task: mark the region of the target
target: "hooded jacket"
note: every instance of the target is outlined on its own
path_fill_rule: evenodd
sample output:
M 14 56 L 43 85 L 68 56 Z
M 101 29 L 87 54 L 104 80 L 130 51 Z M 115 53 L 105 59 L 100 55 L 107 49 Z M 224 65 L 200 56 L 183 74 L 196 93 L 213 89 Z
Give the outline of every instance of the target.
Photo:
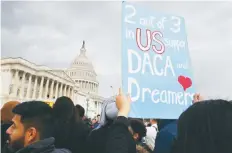
M 170 153 L 173 146 L 173 144 L 177 134 L 177 120 L 163 120 L 159 122 L 158 123 L 159 133 L 158 131 L 155 143 L 155 147 L 153 153 Z
M 72 153 L 69 150 L 65 149 L 56 149 L 54 145 L 55 139 L 52 137 L 42 140 L 39 141 L 27 146 L 28 147 L 25 147 L 17 151 L 16 153 Z

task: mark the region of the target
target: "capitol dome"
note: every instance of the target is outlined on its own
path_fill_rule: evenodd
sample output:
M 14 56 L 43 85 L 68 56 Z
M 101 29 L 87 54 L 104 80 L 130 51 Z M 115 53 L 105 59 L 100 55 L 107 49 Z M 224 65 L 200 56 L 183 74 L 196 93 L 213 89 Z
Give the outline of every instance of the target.
M 91 61 L 87 58 L 86 54 L 85 41 L 83 41 L 82 48 L 81 46 L 80 53 L 74 60 L 71 64 L 71 67 L 67 70 L 67 74 L 77 83 L 78 83 L 81 91 L 86 92 L 93 93 L 97 93 L 99 84 L 96 78 L 97 76 Z

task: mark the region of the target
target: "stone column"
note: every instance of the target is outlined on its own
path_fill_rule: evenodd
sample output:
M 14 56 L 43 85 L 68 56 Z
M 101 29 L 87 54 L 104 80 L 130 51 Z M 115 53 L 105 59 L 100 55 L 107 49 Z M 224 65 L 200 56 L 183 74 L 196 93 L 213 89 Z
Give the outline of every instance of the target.
M 35 81 L 33 89 L 33 94 L 32 98 L 35 99 L 36 98 L 37 86 L 37 79 L 38 79 L 36 75 L 35 77 Z
M 13 86 L 12 95 L 16 97 L 17 96 L 18 84 L 18 79 L 19 81 L 18 77 L 19 79 L 18 73 L 19 75 L 19 71 L 17 70 L 15 70 L 15 74 L 13 80 Z
M 70 85 L 69 90 L 69 94 L 68 92 L 69 98 L 72 98 L 72 93 L 71 95 L 72 91 L 72 87 Z
M 59 93 L 59 97 L 63 96 L 63 92 L 62 94 L 63 89 L 61 88 L 63 88 L 63 84 L 61 84 Z
M 50 89 L 50 93 L 49 96 L 50 94 L 50 99 L 53 99 L 53 92 L 54 84 L 54 80 L 52 80 L 52 83 Z
M 26 96 L 27 94 L 26 98 L 29 99 L 31 94 L 31 82 L 32 76 L 33 75 L 29 74 L 29 80 L 28 85 L 27 92 Z
M 101 106 L 100 102 L 98 102 L 98 114 L 102 113 L 101 112 L 100 110 Z
M 20 97 L 22 100 L 24 96 L 24 89 L 25 79 L 26 73 L 24 71 L 23 74 L 21 84 Z
M 49 82 L 49 78 L 47 78 L 46 85 L 44 98 L 47 99 L 48 91 Z
M 68 85 L 67 87 L 66 96 L 69 97 L 69 92 L 70 86 Z
M 67 85 L 64 85 L 64 88 L 63 95 L 66 96 L 66 91 Z
M 74 88 L 72 88 L 71 93 L 71 99 L 74 100 Z
M 102 113 L 100 111 L 100 103 L 98 101 L 98 114 Z
M 59 84 L 58 80 L 56 84 L 55 95 L 56 100 L 58 97 L 58 88 Z
M 39 95 L 39 99 L 42 99 L 43 91 L 44 77 L 42 75 L 40 83 Z

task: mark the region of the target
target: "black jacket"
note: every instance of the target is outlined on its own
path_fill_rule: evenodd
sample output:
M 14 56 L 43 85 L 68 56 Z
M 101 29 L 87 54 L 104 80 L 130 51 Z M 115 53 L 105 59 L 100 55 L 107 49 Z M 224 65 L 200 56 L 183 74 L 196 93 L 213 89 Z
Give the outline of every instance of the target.
M 129 125 L 129 121 L 124 117 L 117 117 L 110 129 L 109 134 L 107 139 L 106 148 L 106 153 L 136 153 L 136 144 L 131 134 L 128 129 Z
M 119 117 L 113 122 L 109 122 L 109 124 L 92 131 L 89 136 L 88 139 L 88 143 L 89 147 L 86 149 L 88 149 L 88 153 L 136 153 L 136 145 L 131 133 L 130 133 L 128 129 L 129 123 L 126 117 Z
M 68 129 L 64 127 L 62 127 L 62 124 L 58 125 L 56 125 L 56 128 L 54 136 L 56 141 L 55 142 L 55 146 L 58 148 L 66 148 L 72 152 L 75 153 L 86 153 L 87 147 L 88 147 L 87 140 L 88 134 L 89 136 L 90 129 L 87 125 L 82 122 L 79 122 L 75 123 Z
M 54 143 L 55 139 L 52 137 L 50 138 L 46 138 L 48 139 L 41 140 L 30 145 L 17 151 L 16 153 L 72 153 L 69 150 L 65 149 L 56 149 L 54 145 Z

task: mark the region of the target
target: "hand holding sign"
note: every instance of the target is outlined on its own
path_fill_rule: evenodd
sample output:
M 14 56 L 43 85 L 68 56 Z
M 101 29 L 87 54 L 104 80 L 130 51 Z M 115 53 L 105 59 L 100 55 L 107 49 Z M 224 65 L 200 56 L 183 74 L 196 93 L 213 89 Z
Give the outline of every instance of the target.
M 118 116 L 123 116 L 127 117 L 130 110 L 130 105 L 131 99 L 129 95 L 125 96 L 124 93 L 123 94 L 121 87 L 119 90 L 119 94 L 116 98 L 116 104 L 119 111 Z

